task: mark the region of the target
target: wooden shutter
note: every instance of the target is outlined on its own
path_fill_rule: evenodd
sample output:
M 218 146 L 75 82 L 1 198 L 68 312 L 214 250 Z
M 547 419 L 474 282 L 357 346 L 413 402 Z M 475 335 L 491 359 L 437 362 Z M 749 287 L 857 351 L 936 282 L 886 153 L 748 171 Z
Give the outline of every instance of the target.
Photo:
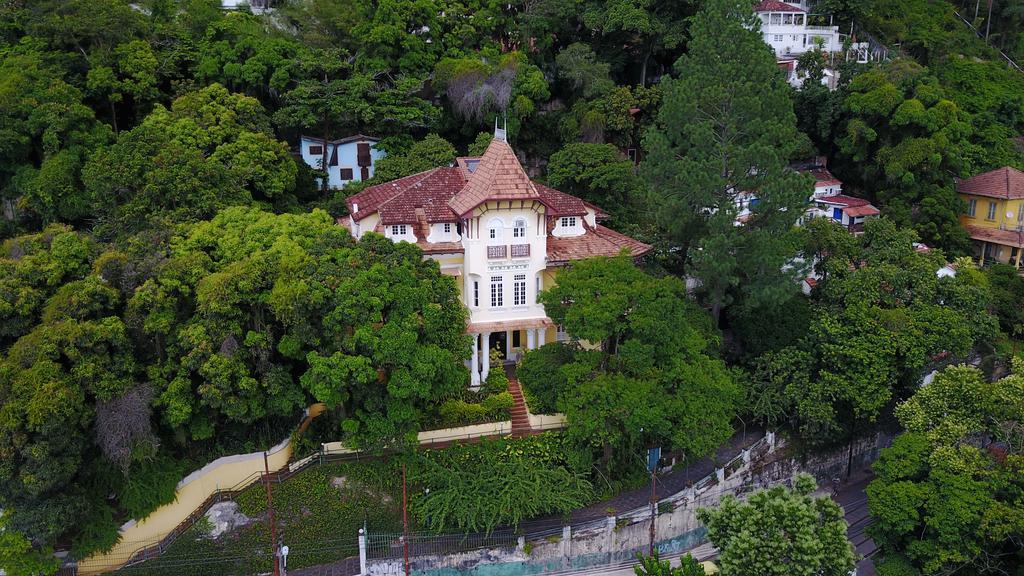
M 357 143 L 357 164 L 361 167 L 368 167 L 371 165 L 370 144 L 368 143 Z

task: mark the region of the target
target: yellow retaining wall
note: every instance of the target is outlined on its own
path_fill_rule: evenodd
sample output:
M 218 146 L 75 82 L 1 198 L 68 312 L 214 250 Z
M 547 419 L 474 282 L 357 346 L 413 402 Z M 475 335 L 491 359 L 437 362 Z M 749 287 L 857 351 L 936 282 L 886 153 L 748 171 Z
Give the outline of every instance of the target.
M 132 520 L 122 526 L 120 540 L 110 552 L 91 556 L 78 562 L 78 575 L 98 574 L 118 569 L 134 554 L 143 548 L 157 544 L 193 513 L 212 495 L 219 489 L 239 489 L 259 480 L 264 470 L 263 451 L 254 453 L 228 456 L 217 459 L 182 479 L 178 484 L 175 501 L 159 508 L 141 521 Z M 267 463 L 271 472 L 287 468 L 293 450 L 290 437 L 267 451 Z M 301 434 L 314 418 L 324 412 L 326 406 L 318 404 L 307 409 L 307 415 L 299 429 Z

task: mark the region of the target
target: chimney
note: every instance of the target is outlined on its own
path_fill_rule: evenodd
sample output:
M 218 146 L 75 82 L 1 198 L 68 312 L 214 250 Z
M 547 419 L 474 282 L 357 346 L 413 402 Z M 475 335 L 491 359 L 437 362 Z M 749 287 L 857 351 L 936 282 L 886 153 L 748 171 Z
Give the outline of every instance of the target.
M 356 214 L 359 210 L 358 203 L 353 203 L 353 208 L 352 212 Z

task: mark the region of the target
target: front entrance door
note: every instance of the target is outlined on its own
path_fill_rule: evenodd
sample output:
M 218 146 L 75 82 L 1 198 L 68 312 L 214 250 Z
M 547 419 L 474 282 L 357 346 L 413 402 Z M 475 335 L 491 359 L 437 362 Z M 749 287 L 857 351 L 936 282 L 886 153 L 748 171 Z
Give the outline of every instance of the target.
M 503 331 L 491 333 L 488 344 L 488 354 L 490 354 L 490 350 L 496 349 L 500 352 L 500 356 L 503 360 L 506 356 L 507 345 L 507 332 Z

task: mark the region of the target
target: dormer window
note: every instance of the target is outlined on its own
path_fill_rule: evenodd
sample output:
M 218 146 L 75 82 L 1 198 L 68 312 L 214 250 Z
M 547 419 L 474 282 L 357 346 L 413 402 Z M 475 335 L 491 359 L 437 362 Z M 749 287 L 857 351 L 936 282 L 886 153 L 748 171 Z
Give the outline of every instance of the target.
M 404 225 L 395 225 L 391 226 L 391 230 L 392 236 L 402 236 L 406 235 L 407 231 L 407 226 L 403 224 Z
M 561 219 L 560 226 L 563 228 L 576 228 L 576 217 L 562 217 Z
M 520 218 L 515 220 L 514 224 L 513 233 L 513 238 L 525 238 L 526 234 L 526 223 L 525 219 Z
M 449 223 L 444 223 L 443 226 L 443 230 L 444 234 L 449 235 L 451 234 L 452 225 Z

